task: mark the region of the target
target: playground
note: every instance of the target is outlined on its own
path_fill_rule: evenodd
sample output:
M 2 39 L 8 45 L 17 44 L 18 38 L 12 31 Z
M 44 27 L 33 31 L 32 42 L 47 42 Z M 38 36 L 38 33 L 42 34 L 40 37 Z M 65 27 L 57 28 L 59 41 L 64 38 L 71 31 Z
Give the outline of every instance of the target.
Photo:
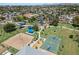
M 42 40 L 38 40 L 33 46 L 33 48 L 39 48 L 43 45 L 43 41 Z

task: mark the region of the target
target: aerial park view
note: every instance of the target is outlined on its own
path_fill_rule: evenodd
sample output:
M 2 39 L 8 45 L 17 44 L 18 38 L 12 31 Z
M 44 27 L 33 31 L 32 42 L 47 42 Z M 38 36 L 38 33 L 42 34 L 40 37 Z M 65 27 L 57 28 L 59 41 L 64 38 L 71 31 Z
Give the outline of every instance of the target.
M 64 4 L 65 3 L 52 4 L 54 3 L 50 4 L 41 3 L 39 4 L 27 4 L 29 3 L 19 4 L 20 3 L 10 4 L 6 3 L 4 4 L 0 4 L 0 55 L 78 55 L 79 53 L 79 4 L 68 3 Z

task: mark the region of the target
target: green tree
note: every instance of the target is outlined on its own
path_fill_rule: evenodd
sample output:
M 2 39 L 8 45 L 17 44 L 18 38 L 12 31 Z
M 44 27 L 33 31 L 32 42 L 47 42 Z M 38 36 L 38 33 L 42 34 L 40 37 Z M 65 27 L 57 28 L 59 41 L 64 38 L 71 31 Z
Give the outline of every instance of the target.
M 15 20 L 20 21 L 24 21 L 25 19 L 25 17 L 21 15 L 20 15 L 16 17 L 16 20 L 14 17 Z
M 79 28 L 79 16 L 75 16 L 72 21 L 72 25 L 75 29 L 74 28 L 73 32 L 76 33 L 75 30 L 77 28 Z
M 50 25 L 57 26 L 59 22 L 59 19 L 57 15 L 50 15 L 49 20 L 50 24 L 49 22 Z
M 15 25 L 11 23 L 6 23 L 8 24 L 5 24 L 3 28 L 5 32 L 11 32 L 15 30 L 16 30 L 16 26 Z
M 34 17 L 31 18 L 27 21 L 30 23 L 34 23 L 37 19 Z
M 40 30 L 39 29 L 38 25 L 36 24 L 34 24 L 33 29 L 36 31 Z
M 78 48 L 79 46 L 79 34 L 76 33 L 75 40 L 78 44 Z
M 34 41 L 38 39 L 38 33 L 35 33 L 34 36 Z
M 59 21 L 58 15 L 54 14 L 56 15 L 53 15 L 53 18 L 51 22 L 51 25 L 55 26 L 55 28 L 54 33 L 56 31 Z
M 75 16 L 73 19 L 73 24 L 71 24 L 75 27 L 79 27 L 79 16 Z
M 0 19 L 2 20 L 6 20 L 4 19 L 6 18 L 1 16 Z

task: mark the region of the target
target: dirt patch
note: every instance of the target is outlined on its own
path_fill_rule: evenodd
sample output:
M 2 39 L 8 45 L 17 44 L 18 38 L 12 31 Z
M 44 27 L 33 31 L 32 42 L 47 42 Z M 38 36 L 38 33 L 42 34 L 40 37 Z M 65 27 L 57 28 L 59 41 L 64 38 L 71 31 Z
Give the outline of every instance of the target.
M 4 46 L 0 44 L 0 54 L 1 54 L 8 49 Z
M 19 50 L 24 46 L 27 45 L 32 41 L 33 37 L 29 35 L 22 33 L 20 33 L 16 35 L 3 42 L 2 44 L 6 46 L 6 45 L 10 46 Z

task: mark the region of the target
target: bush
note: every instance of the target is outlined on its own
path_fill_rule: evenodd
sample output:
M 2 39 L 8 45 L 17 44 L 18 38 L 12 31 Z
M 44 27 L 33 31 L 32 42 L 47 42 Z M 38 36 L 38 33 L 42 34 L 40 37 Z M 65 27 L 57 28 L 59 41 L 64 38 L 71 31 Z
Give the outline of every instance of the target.
M 16 30 L 16 26 L 14 24 L 8 23 L 6 24 L 5 24 L 3 28 L 5 32 L 11 32 L 15 30 Z
M 64 48 L 64 45 L 62 45 L 62 48 Z
M 69 38 L 73 38 L 73 35 L 69 35 Z
M 37 49 L 38 49 L 38 47 L 34 47 Z
M 41 30 L 44 31 L 44 30 L 45 29 Z
M 34 30 L 37 31 L 39 30 L 39 28 L 37 24 L 36 23 L 33 27 Z
M 79 48 L 79 43 L 78 46 Z
M 55 30 L 54 32 L 56 32 Z

